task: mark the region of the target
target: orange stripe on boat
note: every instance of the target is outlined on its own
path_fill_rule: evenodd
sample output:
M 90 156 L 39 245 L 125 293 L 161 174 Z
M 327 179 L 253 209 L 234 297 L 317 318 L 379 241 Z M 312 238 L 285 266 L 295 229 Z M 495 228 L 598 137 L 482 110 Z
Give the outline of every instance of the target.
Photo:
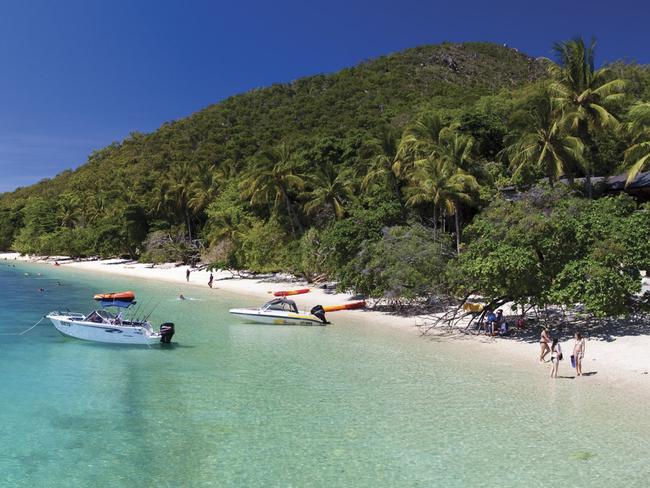
M 273 295 L 277 297 L 281 297 L 290 296 L 308 293 L 310 292 L 310 288 L 306 288 L 302 289 L 283 291 L 279 291 L 273 292 Z
M 366 307 L 365 301 L 359 301 L 355 302 L 352 302 L 344 304 L 336 305 L 323 306 L 324 312 L 331 312 L 343 310 L 348 310 L 361 309 Z
M 114 300 L 131 301 L 135 299 L 135 293 L 131 291 L 125 292 L 109 293 L 99 294 L 95 294 L 93 298 L 96 300 Z

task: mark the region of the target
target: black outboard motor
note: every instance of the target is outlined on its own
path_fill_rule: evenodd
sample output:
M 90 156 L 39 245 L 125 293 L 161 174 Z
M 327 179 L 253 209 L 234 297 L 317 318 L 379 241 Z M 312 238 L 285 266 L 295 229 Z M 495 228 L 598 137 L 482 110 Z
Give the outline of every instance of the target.
M 317 305 L 311 309 L 310 313 L 320 319 L 323 323 L 323 324 L 327 324 L 329 323 L 326 319 L 325 315 L 325 311 L 321 305 Z
M 164 344 L 169 344 L 175 332 L 175 328 L 174 323 L 163 323 L 160 327 L 160 331 L 161 337 L 160 342 Z

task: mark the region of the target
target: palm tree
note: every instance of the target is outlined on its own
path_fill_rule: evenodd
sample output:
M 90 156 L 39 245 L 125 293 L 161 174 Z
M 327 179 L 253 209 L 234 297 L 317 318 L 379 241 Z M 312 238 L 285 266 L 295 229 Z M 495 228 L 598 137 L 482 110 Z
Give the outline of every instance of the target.
M 81 202 L 79 197 L 72 193 L 66 192 L 59 197 L 58 207 L 58 217 L 61 227 L 73 228 L 77 225 L 80 215 L 80 206 Z
M 626 124 L 625 129 L 631 140 L 630 145 L 624 154 L 624 163 L 628 169 L 628 174 L 626 186 L 634 180 L 638 174 L 646 165 L 650 159 L 650 103 L 637 103 L 629 111 L 630 122 Z
M 438 144 L 433 153 L 437 159 L 446 161 L 455 167 L 477 178 L 483 176 L 483 172 L 480 166 L 476 164 L 474 139 L 470 136 L 458 132 L 454 126 L 450 126 L 443 129 L 440 133 Z
M 219 171 L 215 171 L 210 168 L 208 164 L 204 163 L 198 166 L 195 176 L 190 186 L 190 194 L 188 204 L 191 210 L 197 215 L 204 211 L 217 195 L 220 181 L 223 181 L 223 174 Z
M 461 204 L 471 205 L 474 200 L 472 193 L 478 191 L 479 186 L 475 177 L 459 169 L 448 159 L 438 159 L 434 157 L 418 160 L 411 183 L 406 189 L 407 199 L 406 203 L 410 206 L 416 206 L 426 203 L 433 203 L 434 225 L 436 221 L 437 209 L 442 208 L 450 215 L 454 215 L 457 252 L 460 248 L 460 227 L 459 216 Z
M 409 173 L 415 169 L 418 161 L 430 158 L 448 160 L 453 165 L 478 178 L 482 175 L 481 167 L 476 164 L 474 139 L 470 136 L 459 132 L 459 123 L 454 123 L 446 125 L 441 117 L 436 114 L 427 113 L 419 117 L 416 122 L 405 130 L 400 146 L 398 154 L 400 165 L 395 172 L 407 178 Z
M 281 143 L 279 146 L 262 151 L 258 156 L 248 174 L 241 182 L 240 188 L 244 196 L 250 199 L 251 204 L 263 204 L 272 205 L 273 210 L 277 211 L 281 204 L 285 207 L 294 233 L 296 226 L 302 234 L 303 227 L 294 209 L 291 193 L 295 190 L 304 190 L 304 176 L 300 171 L 299 165 L 290 147 L 285 143 Z
M 329 207 L 333 209 L 336 219 L 339 220 L 343 218 L 345 214 L 345 210 L 344 206 L 345 202 L 353 198 L 353 187 L 351 175 L 347 172 L 343 171 L 339 172 L 334 168 L 333 164 L 329 163 L 324 167 L 320 169 L 313 175 L 309 179 L 312 190 L 302 194 L 307 200 L 303 207 L 307 214 L 313 214 L 323 207 Z
M 498 155 L 507 157 L 513 170 L 513 178 L 530 169 L 543 171 L 547 177 L 551 186 L 562 176 L 567 175 L 572 180 L 574 169 L 583 164 L 583 157 L 584 145 L 580 139 L 566 133 L 557 119 L 548 98 L 544 97 L 538 100 L 530 114 L 530 120 L 526 126 L 529 130 L 521 134 L 516 134 L 510 137 L 510 144 Z
M 402 137 L 399 147 L 394 168 L 395 173 L 399 176 L 406 176 L 413 168 L 413 164 L 418 160 L 426 158 L 436 149 L 440 142 L 441 135 L 455 128 L 455 125 L 451 126 L 447 126 L 439 115 L 434 113 L 424 113 L 413 124 L 406 128 Z
M 196 175 L 196 170 L 188 161 L 172 164 L 166 177 L 159 184 L 157 188 L 157 210 L 165 212 L 173 212 L 182 218 L 185 222 L 187 229 L 189 241 L 192 241 L 192 235 L 190 207 L 189 202 L 192 196 L 191 189 L 192 184 Z
M 82 205 L 82 218 L 84 224 L 92 224 L 104 216 L 108 202 L 106 193 L 99 191 L 96 187 L 89 189 L 89 192 L 84 195 L 84 199 Z
M 397 199 L 401 202 L 401 183 L 398 175 L 401 162 L 399 157 L 400 137 L 396 129 L 390 126 L 384 126 L 377 137 L 371 138 L 366 148 L 372 153 L 370 165 L 367 172 L 363 178 L 361 186 L 363 190 L 367 190 L 370 186 L 379 182 L 386 184 L 394 194 Z
M 218 169 L 218 173 L 224 180 L 228 180 L 236 178 L 239 174 L 241 169 L 241 160 L 229 158 L 219 164 Z
M 237 246 L 240 241 L 246 227 L 247 223 L 238 212 L 223 212 L 210 220 L 208 236 L 210 245 L 213 245 L 225 240 L 229 241 Z
M 562 120 L 571 131 L 582 140 L 587 152 L 593 152 L 592 132 L 598 128 L 615 128 L 619 123 L 608 107 L 613 103 L 622 100 L 626 84 L 624 80 L 614 78 L 612 73 L 608 68 L 595 69 L 594 64 L 595 40 L 587 47 L 581 37 L 555 44 L 553 48 L 560 64 L 552 66 L 551 71 L 554 80 L 549 87 L 554 107 L 562 112 Z M 588 161 L 585 166 L 589 196 L 591 197 L 592 162 Z

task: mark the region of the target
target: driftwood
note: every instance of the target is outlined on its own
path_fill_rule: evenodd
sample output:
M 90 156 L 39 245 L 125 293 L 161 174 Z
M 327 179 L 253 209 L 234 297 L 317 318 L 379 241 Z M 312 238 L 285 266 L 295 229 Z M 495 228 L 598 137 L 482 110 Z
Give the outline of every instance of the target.
M 425 323 L 420 328 L 422 335 L 425 335 L 435 328 L 441 328 L 461 330 L 468 333 L 474 325 L 478 329 L 483 322 L 485 316 L 489 310 L 493 310 L 503 305 L 509 301 L 509 297 L 505 296 L 494 299 L 484 306 L 481 312 L 466 311 L 464 307 L 468 300 L 474 293 L 473 292 L 466 295 L 456 307 L 448 311 L 441 316 L 435 317 L 431 316 L 429 321 L 425 317 Z M 471 317 L 467 325 L 462 330 L 457 326 L 468 317 Z
M 608 340 L 620 335 L 637 335 L 650 333 L 650 312 L 640 309 L 626 316 L 600 318 L 586 312 L 580 307 L 567 307 L 555 305 L 541 305 L 526 303 L 517 305 L 515 314 L 503 314 L 510 320 L 520 316 L 526 317 L 530 323 L 522 330 L 514 328 L 511 337 L 521 340 L 533 342 L 539 340 L 538 326 L 547 326 L 557 338 L 568 338 L 578 331 L 590 337 Z M 459 333 L 478 334 L 489 310 L 495 310 L 512 301 L 510 296 L 497 297 L 486 304 L 481 312 L 467 311 L 464 307 L 470 300 L 471 293 L 439 314 L 432 313 L 422 316 L 424 322 L 418 326 L 423 336 L 436 329 Z

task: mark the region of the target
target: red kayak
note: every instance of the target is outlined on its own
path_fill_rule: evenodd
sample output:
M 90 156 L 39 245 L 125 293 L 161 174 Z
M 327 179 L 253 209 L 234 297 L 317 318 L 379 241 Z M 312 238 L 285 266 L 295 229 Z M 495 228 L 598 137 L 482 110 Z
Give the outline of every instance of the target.
M 306 288 L 302 289 L 283 291 L 279 291 L 273 292 L 273 295 L 277 297 L 283 297 L 296 295 L 308 293 L 310 292 L 310 288 Z
M 94 300 L 103 301 L 133 301 L 135 298 L 135 293 L 131 291 L 124 292 L 111 293 L 97 294 L 94 295 Z
M 344 304 L 336 305 L 323 306 L 324 312 L 331 312 L 343 310 L 349 310 L 360 309 L 365 308 L 366 304 L 364 300 L 360 301 L 352 302 Z

